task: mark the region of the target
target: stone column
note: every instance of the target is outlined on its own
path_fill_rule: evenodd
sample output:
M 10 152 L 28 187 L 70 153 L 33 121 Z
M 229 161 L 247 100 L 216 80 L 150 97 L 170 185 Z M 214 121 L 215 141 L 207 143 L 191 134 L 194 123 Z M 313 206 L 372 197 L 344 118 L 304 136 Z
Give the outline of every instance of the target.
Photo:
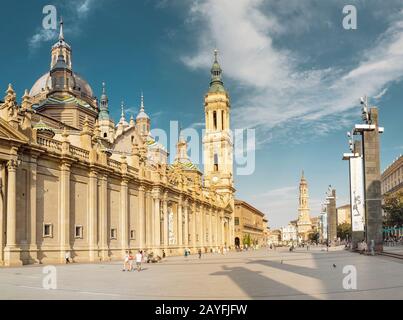
M 37 238 L 37 230 L 40 230 L 41 226 L 37 220 L 37 208 L 36 204 L 37 200 L 37 162 L 38 154 L 34 153 L 31 153 L 30 166 L 29 181 L 28 185 L 30 189 L 29 194 L 29 235 L 30 233 L 29 241 L 30 245 L 29 247 L 30 251 L 30 255 L 33 261 L 31 262 L 35 263 L 38 261 L 37 257 L 38 253 Z
M 147 190 L 146 195 L 146 208 L 145 212 L 146 220 L 146 245 L 149 249 L 153 246 L 154 236 L 154 229 L 153 225 L 154 217 L 153 219 L 154 213 L 154 202 L 151 196 L 151 192 Z
M 71 164 L 64 160 L 62 160 L 60 176 L 60 209 L 59 230 L 60 236 L 59 240 L 60 248 L 60 262 L 64 263 L 65 252 L 71 250 L 70 239 L 70 170 Z
M 224 226 L 225 222 L 225 221 L 224 217 L 221 217 L 221 243 L 224 248 L 225 244 L 225 229 L 224 231 L 225 225 Z
M 188 204 L 187 200 L 185 200 L 184 207 L 184 217 L 185 221 L 184 228 L 184 239 L 183 244 L 187 247 L 189 244 L 189 224 L 188 208 Z
M 197 207 L 195 203 L 193 203 L 192 222 L 192 244 L 193 248 L 196 248 L 197 246 L 197 241 L 196 232 L 197 234 L 196 225 L 196 220 L 197 214 L 196 209 Z
M 100 251 L 100 256 L 102 261 L 107 261 L 109 256 L 108 239 L 108 211 L 107 213 L 108 207 L 108 192 L 107 187 L 108 183 L 108 179 L 107 175 L 102 175 L 100 178 L 100 184 L 99 207 L 99 225 L 98 223 L 99 231 L 99 244 L 98 244 Z
M 161 244 L 160 233 L 160 193 L 158 190 L 154 190 L 153 195 L 153 202 L 154 206 L 153 209 L 153 232 L 154 238 L 153 245 L 155 249 L 156 254 L 160 248 Z
M 199 208 L 200 226 L 199 230 L 200 236 L 199 235 L 200 242 L 200 246 L 202 247 L 204 246 L 205 238 L 204 240 L 205 234 L 204 225 L 205 223 L 204 208 L 201 204 Z
M 121 182 L 121 190 L 120 194 L 121 206 L 120 218 L 121 240 L 121 247 L 122 253 L 124 256 L 125 252 L 125 251 L 129 249 L 129 241 L 128 208 L 128 180 L 124 177 Z
M 97 238 L 98 232 L 97 227 L 98 223 L 97 222 L 98 192 L 98 188 L 97 173 L 95 170 L 91 170 L 89 176 L 89 199 L 88 206 L 89 204 L 88 213 L 88 225 L 89 247 L 89 259 L 91 262 L 96 261 L 98 255 L 97 254 L 98 249 L 97 246 Z
M 353 251 L 358 249 L 358 243 L 362 241 L 365 237 L 365 235 L 364 231 L 352 231 L 351 246 L 351 247 Z M 361 141 L 355 141 L 354 144 L 354 153 L 358 154 L 358 155 L 362 156 L 362 148 Z M 351 220 L 350 222 L 352 227 L 352 219 L 353 217 L 351 213 Z M 355 200 L 351 199 L 350 200 L 350 204 L 351 203 Z M 350 207 L 350 211 L 352 212 L 351 209 L 351 205 Z M 350 193 L 350 198 L 351 198 L 351 194 Z M 351 175 L 351 170 L 350 173 Z
M 1 260 L 0 266 L 4 260 L 4 248 L 6 244 L 5 233 L 6 235 L 5 229 L 5 225 L 6 215 L 5 211 L 6 205 L 5 203 L 6 199 L 3 195 L 1 198 L 0 196 L 0 262 Z M 0 184 L 1 192 L 4 196 L 6 189 L 6 164 L 4 163 L 0 163 L 0 179 L 1 177 Z
M 213 245 L 213 210 L 214 209 L 210 208 L 209 213 L 209 246 L 212 247 Z
M 366 239 L 369 251 L 371 247 L 371 241 L 374 241 L 375 251 L 379 252 L 383 251 L 382 208 L 381 182 L 380 161 L 380 144 L 379 133 L 378 108 L 370 108 L 370 123 L 376 126 L 375 130 L 363 132 L 363 145 L 364 165 L 365 199 L 366 221 Z
M 167 197 L 167 193 L 164 193 L 163 204 L 163 238 L 164 248 L 167 248 L 169 245 L 169 235 L 168 216 L 168 208 Z
M 144 206 L 145 198 L 144 194 L 145 188 L 142 186 L 139 187 L 138 214 L 139 214 L 138 219 L 138 245 L 140 249 L 143 249 L 145 244 L 145 213 Z
M 221 131 L 222 129 L 222 110 L 217 110 L 217 130 Z
M 22 265 L 22 262 L 20 258 L 20 251 L 17 247 L 16 236 L 16 226 L 17 228 L 16 220 L 17 216 L 16 207 L 17 203 L 16 196 L 16 180 L 17 160 L 9 160 L 7 164 L 8 179 L 7 180 L 7 214 L 6 218 L 7 226 L 6 246 L 4 254 L 5 254 L 5 265 L 8 266 L 18 265 Z
M 215 211 L 214 228 L 215 235 L 214 238 L 214 243 L 215 247 L 218 247 L 219 240 L 218 242 L 219 236 L 219 225 L 218 221 L 219 221 L 218 211 L 216 209 Z
M 333 189 L 331 195 L 328 199 L 327 212 L 328 232 L 328 240 L 330 244 L 334 244 L 337 239 L 337 221 L 336 200 L 336 190 Z
M 180 198 L 179 201 L 178 205 L 177 220 L 177 244 L 178 246 L 182 246 L 183 244 L 183 238 L 182 217 L 183 213 L 182 206 L 182 198 Z

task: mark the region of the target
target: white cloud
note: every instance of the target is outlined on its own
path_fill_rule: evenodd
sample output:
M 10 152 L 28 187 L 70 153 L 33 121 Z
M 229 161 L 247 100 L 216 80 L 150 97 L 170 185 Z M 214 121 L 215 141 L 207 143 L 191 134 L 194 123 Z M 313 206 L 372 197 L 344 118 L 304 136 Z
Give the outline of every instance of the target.
M 64 30 L 65 34 L 70 33 L 79 34 L 80 27 L 82 22 L 89 14 L 91 10 L 94 5 L 94 0 L 73 0 L 75 1 L 70 1 L 65 5 L 57 6 L 57 14 L 59 19 L 64 14 L 64 21 L 67 21 L 64 26 Z M 31 52 L 34 50 L 39 48 L 42 44 L 52 40 L 56 40 L 58 35 L 58 30 L 45 29 L 37 29 L 36 33 L 29 38 L 28 41 L 29 48 Z
M 358 98 L 363 95 L 378 96 L 381 90 L 386 90 L 392 82 L 400 80 L 403 74 L 403 13 L 397 14 L 390 21 L 389 28 L 373 43 L 362 52 L 357 52 L 353 59 L 361 58 L 353 67 L 335 65 L 324 68 L 308 69 L 304 66 L 306 58 L 299 56 L 297 52 L 278 45 L 278 38 L 290 32 L 295 34 L 310 29 L 309 23 L 304 24 L 298 17 L 299 31 L 296 30 L 292 20 L 285 23 L 271 11 L 263 10 L 268 5 L 275 6 L 276 1 L 251 0 L 223 0 L 219 1 L 209 0 L 203 2 L 195 1 L 191 7 L 189 21 L 193 23 L 201 23 L 199 38 L 199 50 L 194 54 L 183 57 L 183 62 L 190 68 L 207 68 L 211 65 L 212 49 L 217 46 L 221 53 L 221 61 L 226 79 L 230 78 L 240 92 L 237 101 L 233 101 L 234 107 L 233 119 L 235 127 L 254 127 L 261 130 L 260 136 L 271 132 L 276 136 L 284 137 L 289 128 L 302 128 L 300 137 L 318 132 L 324 134 L 341 127 L 351 125 L 351 117 L 359 118 Z M 305 1 L 303 6 L 298 1 L 290 1 L 291 9 L 300 10 L 313 16 L 319 13 Z M 290 9 L 288 2 L 284 7 Z
M 54 40 L 57 38 L 57 34 L 56 30 L 46 29 L 39 29 L 28 41 L 29 47 L 31 50 L 36 49 L 44 42 L 51 41 L 49 40 Z

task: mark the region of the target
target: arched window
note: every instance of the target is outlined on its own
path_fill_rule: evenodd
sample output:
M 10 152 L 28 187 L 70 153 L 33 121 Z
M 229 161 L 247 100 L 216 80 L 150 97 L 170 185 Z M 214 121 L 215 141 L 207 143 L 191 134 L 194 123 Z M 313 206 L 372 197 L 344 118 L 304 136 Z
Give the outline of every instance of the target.
M 217 112 L 215 111 L 213 111 L 213 124 L 214 130 L 217 130 Z
M 105 138 L 107 138 L 107 133 L 105 132 L 103 136 Z
M 217 172 L 219 168 L 218 167 L 218 156 L 215 152 L 214 157 L 214 171 Z
M 134 136 L 131 136 L 131 142 L 133 145 L 134 140 Z

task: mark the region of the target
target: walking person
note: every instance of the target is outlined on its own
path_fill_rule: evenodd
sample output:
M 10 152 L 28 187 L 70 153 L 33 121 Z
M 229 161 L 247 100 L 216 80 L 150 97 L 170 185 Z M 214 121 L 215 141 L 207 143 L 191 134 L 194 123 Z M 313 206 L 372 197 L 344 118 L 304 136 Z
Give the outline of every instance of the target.
M 165 250 L 162 250 L 163 259 L 164 258 L 166 258 L 166 255 Z
M 66 251 L 65 256 L 65 260 L 66 264 L 69 264 L 70 263 L 71 255 L 70 251 L 68 251 L 70 250 Z
M 123 270 L 122 270 L 123 272 L 128 271 L 130 270 L 128 270 L 129 262 L 129 251 L 126 251 L 126 255 L 125 253 L 124 259 Z
M 134 271 L 133 263 L 134 261 L 134 255 L 133 257 L 131 250 L 129 253 L 129 258 L 128 262 L 129 266 L 129 271 Z
M 136 261 L 136 268 L 139 273 L 141 270 L 143 257 L 140 251 L 139 250 L 135 257 Z
M 200 248 L 198 251 L 199 259 L 201 259 L 202 255 L 202 251 Z

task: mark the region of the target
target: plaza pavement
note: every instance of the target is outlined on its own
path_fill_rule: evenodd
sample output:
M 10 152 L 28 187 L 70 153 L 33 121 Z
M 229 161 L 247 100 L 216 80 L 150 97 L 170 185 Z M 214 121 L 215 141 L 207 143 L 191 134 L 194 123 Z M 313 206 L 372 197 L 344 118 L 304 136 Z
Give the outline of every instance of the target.
M 116 262 L 93 264 L 57 265 L 57 290 L 47 290 L 42 287 L 42 281 L 45 276 L 42 272 L 44 265 L 36 265 L 13 268 L 0 268 L 0 299 L 184 299 L 403 299 L 403 260 L 379 256 L 374 257 L 361 255 L 341 250 L 327 252 L 318 248 L 313 248 L 309 251 L 301 248 L 294 252 L 290 252 L 285 248 L 278 248 L 275 252 L 267 249 L 244 252 L 231 252 L 226 255 L 214 254 L 205 254 L 200 261 L 197 256 L 183 257 L 168 257 L 164 262 L 157 264 L 144 264 L 143 272 L 122 272 L 122 263 Z M 354 265 L 357 270 L 357 290 L 343 290 L 343 267 L 347 265 Z

